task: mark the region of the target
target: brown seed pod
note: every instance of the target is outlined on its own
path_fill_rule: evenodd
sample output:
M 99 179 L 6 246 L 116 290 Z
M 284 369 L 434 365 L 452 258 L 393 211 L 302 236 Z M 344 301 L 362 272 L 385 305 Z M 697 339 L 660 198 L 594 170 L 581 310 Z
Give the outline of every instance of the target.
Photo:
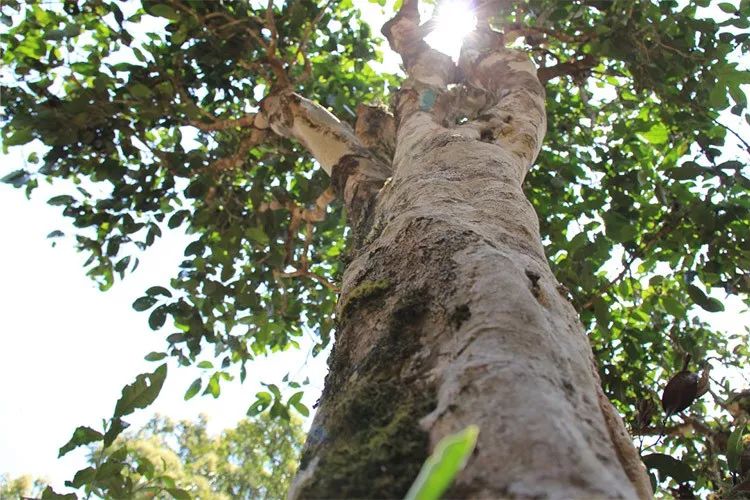
M 701 375 L 698 381 L 697 392 L 696 397 L 700 397 L 708 392 L 710 385 L 710 372 L 712 368 L 710 364 L 706 363 L 703 368 Z
M 662 395 L 662 404 L 667 418 L 688 408 L 696 398 L 698 391 L 698 386 L 699 378 L 697 374 L 686 369 L 690 359 L 689 354 L 685 360 L 683 370 L 674 375 L 668 382 Z

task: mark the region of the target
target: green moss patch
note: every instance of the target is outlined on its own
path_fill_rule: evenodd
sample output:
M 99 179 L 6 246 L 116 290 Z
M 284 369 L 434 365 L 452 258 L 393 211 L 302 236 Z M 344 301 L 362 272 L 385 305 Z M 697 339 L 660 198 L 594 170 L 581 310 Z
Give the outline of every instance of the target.
M 356 388 L 350 389 L 336 406 L 333 417 L 328 421 L 334 424 L 326 433 L 332 442 L 328 443 L 316 470 L 315 480 L 307 487 L 303 498 L 402 498 L 418 473 L 421 465 L 428 455 L 429 440 L 427 433 L 419 427 L 418 421 L 431 410 L 435 403 L 432 391 L 416 392 L 404 388 L 398 381 L 382 382 L 361 384 Z
M 302 494 L 302 498 L 402 498 L 412 483 L 429 453 L 429 436 L 419 425 L 419 420 L 433 409 L 436 401 L 435 390 L 415 380 L 405 381 L 402 376 L 405 366 L 420 347 L 419 340 L 429 298 L 425 289 L 404 292 L 388 314 L 388 329 L 354 372 L 338 368 L 342 376 L 327 381 L 327 397 L 331 398 L 327 411 L 325 435 L 317 450 L 310 450 L 302 460 L 305 464 L 313 454 L 320 458 L 312 481 Z M 385 280 L 367 283 L 356 296 L 359 301 L 390 288 Z
M 354 307 L 369 299 L 375 298 L 381 295 L 390 288 L 391 285 L 388 279 L 381 279 L 379 280 L 369 281 L 364 281 L 348 293 L 345 305 L 343 307 L 343 315 L 345 315 Z

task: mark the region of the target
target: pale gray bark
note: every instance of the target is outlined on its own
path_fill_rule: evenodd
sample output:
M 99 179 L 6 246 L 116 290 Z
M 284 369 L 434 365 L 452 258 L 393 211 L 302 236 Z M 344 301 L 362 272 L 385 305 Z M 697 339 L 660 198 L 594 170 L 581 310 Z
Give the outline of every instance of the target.
M 651 495 L 648 479 L 622 423 L 601 390 L 590 346 L 576 313 L 550 269 L 542 247 L 537 217 L 522 190 L 523 179 L 539 152 L 545 132 L 544 91 L 527 56 L 504 48 L 500 37 L 488 30 L 479 30 L 466 42 L 458 64 L 428 48 L 421 39 L 415 3 L 410 1 L 384 29 L 392 47 L 402 55 L 409 77 L 397 97 L 395 122 L 385 113 L 362 107 L 356 134 L 296 95 L 268 101 L 261 127 L 298 139 L 319 158 L 349 210 L 353 239 L 337 312 L 337 335 L 325 388 L 304 453 L 301 471 L 290 493 L 291 498 L 398 497 L 405 493 L 430 449 L 443 437 L 473 424 L 481 428 L 477 448 L 449 496 L 479 498 L 643 498 Z

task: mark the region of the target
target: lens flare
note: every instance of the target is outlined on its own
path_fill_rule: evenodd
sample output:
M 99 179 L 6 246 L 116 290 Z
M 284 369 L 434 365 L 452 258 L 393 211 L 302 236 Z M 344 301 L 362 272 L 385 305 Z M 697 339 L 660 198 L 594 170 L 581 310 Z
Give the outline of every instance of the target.
M 468 34 L 473 31 L 476 25 L 476 17 L 469 2 L 460 0 L 448 0 L 440 3 L 437 11 L 436 24 L 435 30 L 428 35 L 425 40 L 431 47 L 450 56 L 455 60 L 458 58 L 463 39 Z

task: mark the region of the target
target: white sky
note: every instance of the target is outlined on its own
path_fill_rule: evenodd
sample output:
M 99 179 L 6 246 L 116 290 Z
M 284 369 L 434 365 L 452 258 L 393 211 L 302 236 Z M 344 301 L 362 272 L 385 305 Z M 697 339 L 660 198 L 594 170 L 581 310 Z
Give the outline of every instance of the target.
M 110 417 L 123 385 L 130 383 L 139 372 L 151 371 L 159 364 L 143 361 L 144 354 L 164 349 L 163 330 L 152 332 L 147 325 L 148 314 L 135 312 L 130 305 L 149 286 L 167 284 L 176 273 L 186 241 L 185 235 L 164 230 L 164 236 L 142 256 L 138 270 L 103 294 L 82 271 L 84 256 L 75 252 L 72 237 L 61 238 L 54 249 L 45 235 L 57 228 L 74 235 L 68 220 L 61 217 L 62 208 L 48 206 L 45 201 L 57 192 L 43 185 L 28 201 L 21 192 L 5 185 L 0 185 L 0 259 L 1 263 L 0 311 L 3 315 L 0 347 L 0 472 L 14 476 L 24 474 L 49 478 L 58 490 L 83 464 L 82 449 L 58 461 L 57 452 L 78 424 L 101 428 L 101 419 Z M 310 408 L 322 388 L 326 353 L 304 366 L 307 352 L 297 352 L 249 365 L 247 383 L 224 383 L 221 398 L 197 397 L 186 403 L 182 394 L 201 370 L 171 367 L 163 392 L 153 406 L 126 419 L 136 428 L 156 413 L 195 420 L 201 411 L 209 415 L 212 432 L 234 425 L 254 400 L 259 381 L 278 382 L 288 372 L 310 375 L 305 401 Z M 710 315 L 711 322 L 730 331 L 741 332 L 748 323 L 748 314 L 740 315 L 740 301 L 732 300 L 726 312 Z M 0 177 L 24 165 L 22 158 L 34 149 L 28 146 L 14 149 L 0 162 Z M 376 34 L 384 18 L 375 4 L 360 2 Z M 394 72 L 399 60 L 386 47 L 387 59 L 382 66 Z M 450 22 L 433 40 L 446 40 L 451 29 Z M 750 136 L 746 127 L 743 135 Z

